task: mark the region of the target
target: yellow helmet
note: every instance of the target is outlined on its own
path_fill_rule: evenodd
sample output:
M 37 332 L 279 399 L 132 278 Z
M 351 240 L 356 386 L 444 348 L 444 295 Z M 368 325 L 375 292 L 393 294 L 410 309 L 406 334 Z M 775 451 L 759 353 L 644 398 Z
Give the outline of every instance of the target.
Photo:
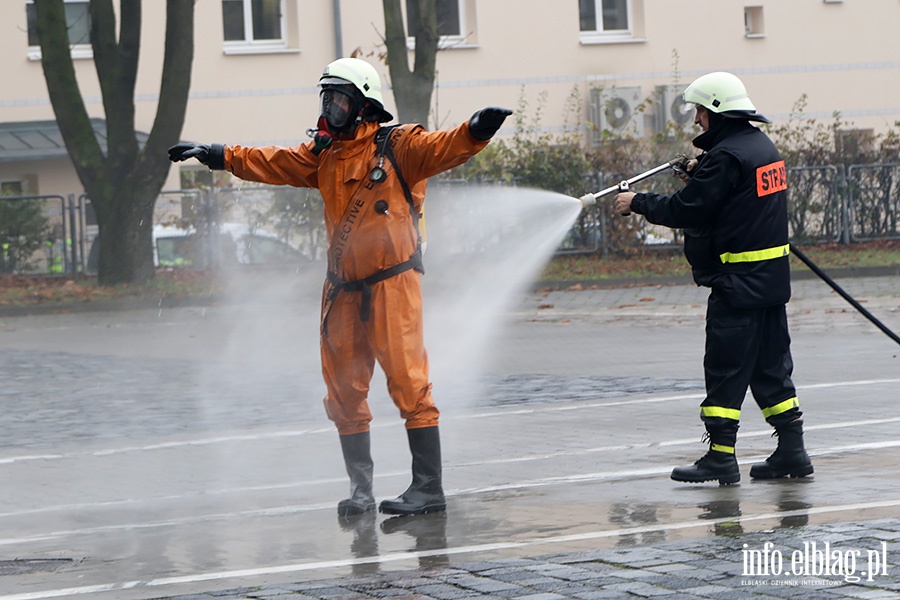
M 770 122 L 767 118 L 757 113 L 756 108 L 751 101 L 743 83 L 736 75 L 726 72 L 713 72 L 702 76 L 693 81 L 686 89 L 683 95 L 685 102 L 701 105 L 713 113 L 721 114 L 726 117 L 747 119 L 766 123 Z
M 374 67 L 366 61 L 355 58 L 340 58 L 328 64 L 324 69 L 319 81 L 319 85 L 337 85 L 349 83 L 359 90 L 362 95 L 374 105 L 379 112 L 378 121 L 383 122 L 391 121 L 394 117 L 384 107 L 380 77 Z

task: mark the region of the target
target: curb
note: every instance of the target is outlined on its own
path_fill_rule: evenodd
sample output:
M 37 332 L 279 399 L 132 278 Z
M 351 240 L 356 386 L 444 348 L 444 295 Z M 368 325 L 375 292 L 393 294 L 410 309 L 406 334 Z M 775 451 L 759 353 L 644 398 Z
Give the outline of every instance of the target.
M 576 291 L 580 289 L 599 289 L 629 287 L 643 287 L 683 285 L 695 285 L 692 276 L 688 274 L 682 275 L 660 276 L 637 278 L 617 278 L 586 280 L 556 281 L 543 281 L 535 282 L 530 288 L 532 292 L 547 291 Z M 874 267 L 851 267 L 827 270 L 827 274 L 836 280 L 852 278 L 900 276 L 900 265 L 891 265 Z M 806 268 L 791 270 L 791 279 L 796 281 L 817 279 L 816 274 Z
M 0 306 L 0 318 L 96 312 L 121 312 L 119 311 L 221 306 L 234 305 L 249 299 L 245 297 L 233 298 L 214 296 L 198 296 L 179 298 L 165 298 L 157 300 L 134 298 L 127 299 L 50 304 Z M 695 285 L 690 274 L 666 276 L 596 279 L 561 281 L 538 281 L 531 284 L 527 289 L 532 293 L 559 291 L 572 291 L 637 287 L 645 287 Z M 828 274 L 836 280 L 852 278 L 900 276 L 900 265 L 874 267 L 852 267 L 828 270 Z M 792 281 L 817 279 L 817 275 L 807 269 L 798 269 L 791 272 Z

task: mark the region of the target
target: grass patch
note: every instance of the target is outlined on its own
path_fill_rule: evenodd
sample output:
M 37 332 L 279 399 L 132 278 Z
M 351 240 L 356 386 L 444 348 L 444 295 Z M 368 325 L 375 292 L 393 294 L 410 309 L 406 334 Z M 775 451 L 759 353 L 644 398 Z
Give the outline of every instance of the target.
M 596 254 L 584 255 L 568 255 L 553 257 L 540 276 L 540 281 L 585 281 L 611 279 L 690 275 L 690 268 L 680 249 L 648 249 L 633 255 L 612 255 L 605 257 Z M 900 266 L 900 240 L 880 240 L 846 245 L 840 244 L 798 245 L 811 260 L 824 270 L 855 267 Z M 791 258 L 791 265 L 793 270 L 807 270 L 806 266 L 797 258 Z
M 185 271 L 158 272 L 154 279 L 142 284 L 125 284 L 113 286 L 100 286 L 95 277 L 71 278 L 52 276 L 0 275 L 0 306 L 62 305 L 71 303 L 98 302 L 127 299 L 146 300 L 161 300 L 165 298 L 179 298 L 206 297 L 214 295 L 224 289 L 219 277 L 212 273 Z

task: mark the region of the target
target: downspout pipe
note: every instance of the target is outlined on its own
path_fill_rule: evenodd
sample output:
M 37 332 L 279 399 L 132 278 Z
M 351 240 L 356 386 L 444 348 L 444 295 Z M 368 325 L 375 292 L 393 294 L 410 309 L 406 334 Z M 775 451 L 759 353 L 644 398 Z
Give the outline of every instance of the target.
M 343 52 L 342 31 L 341 11 L 340 0 L 333 0 L 333 11 L 334 29 L 335 49 L 336 59 L 342 58 L 344 56 Z

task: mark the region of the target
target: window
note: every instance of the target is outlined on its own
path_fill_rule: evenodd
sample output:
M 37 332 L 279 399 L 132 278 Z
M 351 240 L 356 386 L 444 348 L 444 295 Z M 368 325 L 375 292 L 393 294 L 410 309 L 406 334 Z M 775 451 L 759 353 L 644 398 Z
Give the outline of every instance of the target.
M 749 6 L 744 8 L 745 37 L 750 38 L 754 38 L 765 37 L 765 33 L 764 14 L 762 6 Z
M 835 132 L 835 146 L 838 153 L 844 158 L 845 164 L 856 162 L 870 162 L 866 159 L 866 155 L 871 155 L 875 150 L 875 134 L 874 129 L 844 129 Z
M 257 51 L 263 52 L 287 47 L 284 32 L 284 0 L 222 0 L 223 28 L 226 53 L 228 50 L 246 53 Z
M 89 2 L 85 0 L 64 0 L 65 6 L 66 21 L 71 51 L 73 58 L 92 58 L 92 50 L 90 44 L 90 31 L 91 25 L 89 11 Z M 29 59 L 40 60 L 40 51 L 36 23 L 36 8 L 33 0 L 27 0 L 26 5 L 27 31 L 29 50 Z
M 8 197 L 15 196 L 24 196 L 24 187 L 21 181 L 4 181 L 0 183 L 0 196 Z
M 474 9 L 468 7 L 474 0 L 436 0 L 436 16 L 440 48 L 454 46 L 458 47 L 463 44 L 472 44 L 476 42 L 474 35 L 474 23 L 466 19 L 466 15 L 474 15 Z M 414 48 L 414 39 L 419 27 L 418 3 L 414 0 L 405 0 L 406 22 L 410 48 Z
M 436 4 L 438 33 L 441 37 L 452 36 L 462 36 L 461 16 L 463 11 L 460 6 L 460 0 L 437 0 Z M 414 0 L 406 0 L 407 16 L 407 29 L 409 37 L 414 37 L 418 32 L 418 24 L 419 20 L 418 9 L 418 3 Z
M 631 29 L 630 19 L 629 0 L 579 0 L 580 30 L 583 34 L 615 34 L 630 33 Z

